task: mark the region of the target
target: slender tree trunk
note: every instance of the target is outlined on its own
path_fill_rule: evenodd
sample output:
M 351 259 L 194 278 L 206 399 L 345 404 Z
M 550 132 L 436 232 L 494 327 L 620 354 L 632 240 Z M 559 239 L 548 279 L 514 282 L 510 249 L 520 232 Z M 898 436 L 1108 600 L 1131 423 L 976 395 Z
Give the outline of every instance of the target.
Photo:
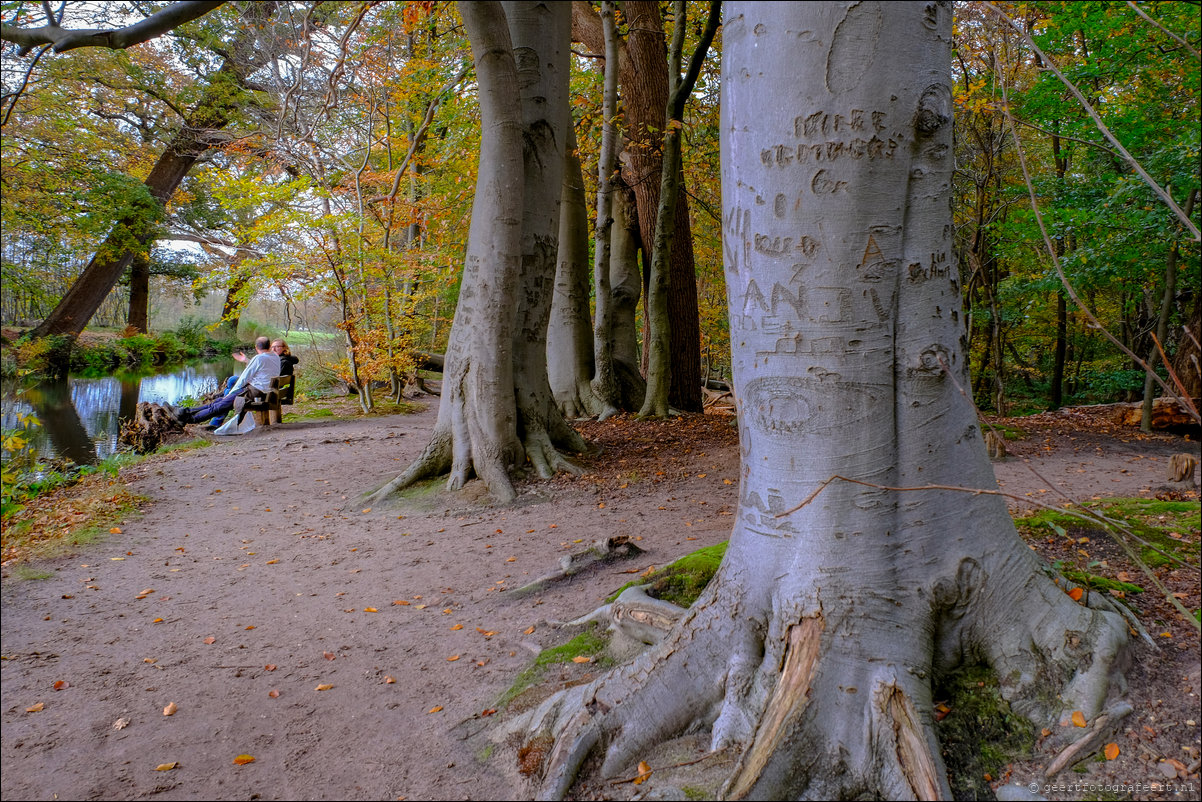
M 1064 380 L 1067 352 L 1068 327 L 1067 300 L 1064 292 L 1061 290 L 1057 292 L 1057 313 L 1056 336 L 1054 351 L 1054 358 L 1049 401 L 1049 409 L 1053 410 L 1058 409 L 1063 405 L 1063 396 Z
M 1154 343 L 1150 349 L 1147 359 L 1148 373 L 1145 377 L 1143 399 L 1141 414 L 1141 431 L 1150 432 L 1152 428 L 1152 416 L 1155 391 L 1152 373 L 1160 357 L 1160 348 L 1167 348 L 1168 325 L 1176 295 L 1177 264 L 1179 253 L 1179 242 L 1175 239 L 1172 244 L 1166 261 L 1165 282 L 1163 294 L 1156 323 L 1156 337 L 1159 347 Z M 1187 199 L 1184 209 L 1187 218 L 1191 215 L 1199 190 L 1193 189 Z
M 996 488 L 972 405 L 960 392 L 966 383 L 948 201 L 951 175 L 950 4 L 729 2 L 724 31 L 722 130 L 724 245 L 743 465 L 739 506 L 727 554 L 715 579 L 662 643 L 600 680 L 562 692 L 515 722 L 528 733 L 555 734 L 541 792 L 546 798 L 565 794 L 579 765 L 598 747 L 601 777 L 630 776 L 655 744 L 697 727 L 711 727 L 713 747 L 731 747 L 737 756 L 723 799 L 931 799 L 952 796 L 934 732 L 932 680 L 965 663 L 986 662 L 996 671 L 1011 708 L 1045 726 L 1080 710 L 1089 720 L 1102 713 L 1111 674 L 1127 638 L 1123 618 L 1076 603 L 1047 576 L 1037 557 L 1018 539 L 1001 497 L 944 491 L 929 485 Z
M 632 192 L 619 177 L 613 189 L 611 206 L 614 222 L 611 229 L 609 275 L 611 321 L 610 332 L 615 379 L 619 389 L 619 402 L 622 409 L 633 412 L 639 409 L 646 395 L 646 386 L 640 370 L 641 352 L 638 340 L 637 315 L 642 287 L 642 279 L 638 264 L 639 244 L 637 209 Z
M 604 413 L 604 408 L 593 392 L 591 383 L 594 372 L 593 330 L 590 309 L 587 211 L 582 173 L 574 135 L 570 126 L 563 183 L 555 286 L 547 337 L 547 369 L 552 392 L 563 415 L 572 418 Z M 603 303 L 598 295 L 598 318 L 602 313 Z
M 593 340 L 595 372 L 590 387 L 601 406 L 598 414 L 603 419 L 615 414 L 620 404 L 620 392 L 614 365 L 613 346 L 614 320 L 609 268 L 611 257 L 614 200 L 612 186 L 617 158 L 618 131 L 617 126 L 617 88 L 620 61 L 613 2 L 602 2 L 601 13 L 605 55 L 601 146 L 598 157 L 598 174 L 594 258 L 594 278 L 596 311 Z

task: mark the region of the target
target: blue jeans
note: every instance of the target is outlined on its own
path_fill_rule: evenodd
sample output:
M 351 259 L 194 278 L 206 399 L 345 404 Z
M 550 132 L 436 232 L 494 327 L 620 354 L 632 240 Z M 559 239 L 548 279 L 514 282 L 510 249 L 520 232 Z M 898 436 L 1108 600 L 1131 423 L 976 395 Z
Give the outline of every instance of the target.
M 227 379 L 225 386 L 225 394 L 227 397 L 238 380 L 238 376 L 232 376 Z M 216 417 L 213 418 L 212 423 L 215 426 L 220 426 L 224 421 L 224 419 L 228 413 L 228 409 Z
M 186 410 L 191 423 L 201 423 L 211 418 L 222 419 L 233 409 L 236 395 L 227 394 L 215 401 L 200 407 L 190 408 Z

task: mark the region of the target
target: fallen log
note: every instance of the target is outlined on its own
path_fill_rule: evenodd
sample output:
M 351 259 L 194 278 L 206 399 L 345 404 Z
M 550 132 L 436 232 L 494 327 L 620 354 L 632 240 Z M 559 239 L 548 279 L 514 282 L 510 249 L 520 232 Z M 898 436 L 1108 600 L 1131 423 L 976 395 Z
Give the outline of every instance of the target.
M 1142 411 L 1142 402 L 1132 402 L 1070 407 L 1065 407 L 1062 411 L 1106 415 L 1115 425 L 1139 427 L 1141 421 Z M 1153 399 L 1152 426 L 1155 430 L 1197 425 L 1188 408 L 1174 398 L 1162 398 Z M 1198 406 L 1199 402 L 1196 398 L 1193 403 Z

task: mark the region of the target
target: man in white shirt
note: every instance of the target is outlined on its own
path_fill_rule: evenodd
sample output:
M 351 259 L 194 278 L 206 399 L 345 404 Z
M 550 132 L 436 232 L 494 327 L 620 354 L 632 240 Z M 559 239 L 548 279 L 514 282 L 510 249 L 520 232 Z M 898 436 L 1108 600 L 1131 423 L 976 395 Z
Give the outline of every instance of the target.
M 182 424 L 200 423 L 215 417 L 223 416 L 234 408 L 236 399 L 252 387 L 264 394 L 271 389 L 272 380 L 280 375 L 281 363 L 280 357 L 270 350 L 271 340 L 266 337 L 260 337 L 255 342 L 256 354 L 249 362 L 229 392 L 217 400 L 201 407 L 180 409 L 173 407 L 168 407 Z

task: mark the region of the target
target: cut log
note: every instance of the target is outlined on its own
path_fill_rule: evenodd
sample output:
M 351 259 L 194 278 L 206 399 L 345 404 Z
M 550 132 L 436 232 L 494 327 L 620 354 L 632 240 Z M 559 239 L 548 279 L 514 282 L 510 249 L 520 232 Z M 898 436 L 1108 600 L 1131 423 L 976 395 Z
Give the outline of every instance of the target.
M 157 449 L 167 435 L 182 432 L 184 427 L 166 408 L 157 404 L 142 402 L 137 404 L 134 417 L 122 425 L 119 435 L 119 442 L 129 447 L 138 454 L 147 454 Z
M 1195 421 L 1185 406 L 1173 398 L 1157 398 L 1153 400 L 1152 421 L 1152 429 L 1164 429 L 1181 426 L 1197 425 Z M 1142 402 L 1120 404 L 1108 405 L 1116 408 L 1115 422 L 1123 425 L 1139 427 L 1142 413 Z
M 1173 454 L 1169 462 L 1168 479 L 1172 482 L 1192 482 L 1194 470 L 1198 461 L 1193 455 L 1186 453 Z

